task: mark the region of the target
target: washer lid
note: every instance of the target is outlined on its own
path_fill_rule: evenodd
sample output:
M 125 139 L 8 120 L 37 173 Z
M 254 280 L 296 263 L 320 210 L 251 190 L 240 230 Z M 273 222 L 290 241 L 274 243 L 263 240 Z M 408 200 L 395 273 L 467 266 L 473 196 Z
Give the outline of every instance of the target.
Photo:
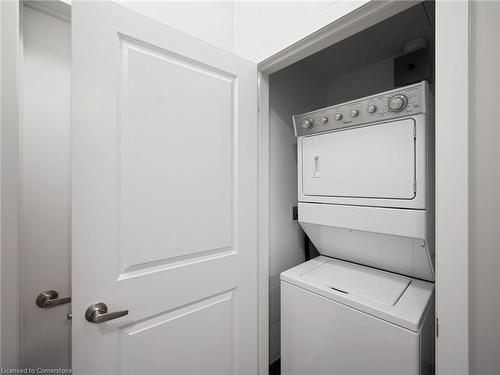
M 332 259 L 300 275 L 305 280 L 322 284 L 338 292 L 353 295 L 389 306 L 394 306 L 411 283 L 412 279 L 402 276 L 371 268 L 366 267 L 343 261 Z
M 410 278 L 331 258 L 321 255 L 308 261 L 281 273 L 280 277 L 281 281 L 295 286 L 307 293 L 312 293 L 321 298 L 325 298 L 367 314 L 415 332 L 419 331 L 426 315 L 433 303 L 434 284 L 426 281 Z

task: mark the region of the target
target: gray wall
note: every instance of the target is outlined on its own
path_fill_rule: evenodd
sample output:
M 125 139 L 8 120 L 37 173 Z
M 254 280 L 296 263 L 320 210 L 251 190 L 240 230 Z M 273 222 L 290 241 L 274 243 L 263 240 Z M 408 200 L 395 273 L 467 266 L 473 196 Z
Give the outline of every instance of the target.
M 393 59 L 389 58 L 342 75 L 329 79 L 327 85 L 327 106 L 333 105 L 386 91 L 394 88 L 394 80 Z
M 500 62 L 500 2 L 481 2 L 471 2 L 471 27 L 470 114 L 470 220 L 469 224 L 470 236 L 469 252 L 470 278 L 470 306 L 469 310 L 470 328 L 470 373 L 479 375 L 500 374 L 500 187 Z
M 310 71 L 299 66 L 294 65 L 270 76 L 270 86 L 269 161 L 270 165 L 269 178 L 269 200 L 270 204 L 269 221 L 269 244 L 270 248 L 269 261 L 269 339 L 270 349 L 269 358 L 271 363 L 277 360 L 280 355 L 280 287 L 279 275 L 283 271 L 303 262 L 304 258 L 304 235 L 297 221 L 291 221 L 290 206 L 297 203 L 297 162 L 296 139 L 294 134 L 291 115 L 324 107 L 326 94 L 326 83 L 323 78 Z
M 64 317 L 72 309 L 69 304 L 56 309 L 45 315 L 33 302 L 39 293 L 47 289 L 56 289 L 61 297 L 71 295 L 70 202 L 71 172 L 71 26 L 69 22 L 24 5 L 23 10 L 23 43 L 22 120 L 19 137 L 20 150 L 19 191 L 20 264 L 21 278 L 20 300 L 21 306 L 21 367 L 70 368 L 71 359 L 71 326 Z

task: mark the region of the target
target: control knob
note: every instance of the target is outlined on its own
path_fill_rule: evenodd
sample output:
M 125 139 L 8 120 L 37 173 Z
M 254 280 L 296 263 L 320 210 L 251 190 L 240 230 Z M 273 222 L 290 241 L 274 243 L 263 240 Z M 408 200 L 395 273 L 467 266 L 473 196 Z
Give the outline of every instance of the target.
M 335 114 L 335 119 L 338 121 L 340 121 L 343 117 L 342 113 L 338 112 Z
M 324 116 L 325 117 L 322 117 L 320 121 L 321 121 L 322 124 L 326 124 L 328 121 L 328 117 Z
M 389 110 L 393 112 L 399 112 L 405 109 L 408 103 L 408 100 L 406 96 L 402 94 L 396 94 L 389 99 L 388 106 Z
M 357 117 L 359 113 L 360 112 L 356 109 L 352 109 L 350 113 L 352 117 Z
M 302 127 L 305 129 L 310 129 L 313 125 L 313 120 L 311 119 L 307 119 L 303 122 Z
M 370 104 L 367 108 L 367 112 L 370 113 L 375 113 L 377 109 L 376 105 L 371 104 L 371 106 Z

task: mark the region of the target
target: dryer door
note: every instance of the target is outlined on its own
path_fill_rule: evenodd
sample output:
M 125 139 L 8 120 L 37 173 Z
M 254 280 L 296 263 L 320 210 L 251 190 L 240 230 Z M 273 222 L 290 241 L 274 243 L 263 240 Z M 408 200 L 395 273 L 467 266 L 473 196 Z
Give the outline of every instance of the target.
M 397 199 L 410 200 L 415 197 L 416 156 L 416 145 L 415 141 L 416 127 L 414 119 L 401 120 L 306 137 L 302 138 L 302 191 L 305 196 L 314 196 L 379 199 Z

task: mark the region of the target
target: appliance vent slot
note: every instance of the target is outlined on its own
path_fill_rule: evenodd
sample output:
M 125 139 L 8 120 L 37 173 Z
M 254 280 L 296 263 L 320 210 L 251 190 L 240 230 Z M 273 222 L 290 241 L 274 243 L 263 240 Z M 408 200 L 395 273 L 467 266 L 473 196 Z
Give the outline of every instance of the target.
M 329 288 L 338 292 L 345 294 L 349 294 L 348 292 L 331 286 L 329 286 Z

